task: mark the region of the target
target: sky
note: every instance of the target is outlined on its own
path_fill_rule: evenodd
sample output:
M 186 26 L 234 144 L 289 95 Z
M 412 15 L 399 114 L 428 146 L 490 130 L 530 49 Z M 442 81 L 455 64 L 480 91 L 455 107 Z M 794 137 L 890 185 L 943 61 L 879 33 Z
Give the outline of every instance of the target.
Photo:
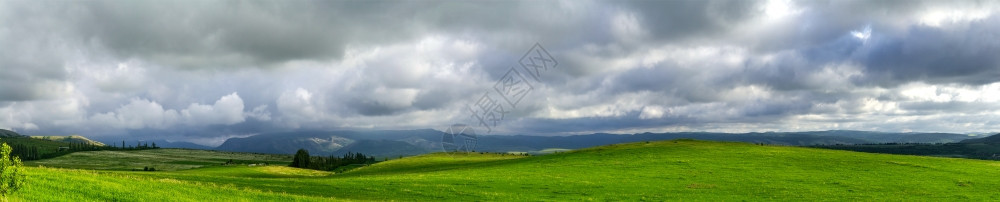
M 217 145 L 227 138 L 270 132 L 304 130 L 429 129 L 444 130 L 455 123 L 475 126 L 478 134 L 531 134 L 554 135 L 602 132 L 619 133 L 692 131 L 734 132 L 854 130 L 897 132 L 1000 132 L 1000 3 L 993 1 L 588 1 L 190 1 L 63 1 L 1 0 L 0 9 L 0 127 L 25 134 L 141 137 Z

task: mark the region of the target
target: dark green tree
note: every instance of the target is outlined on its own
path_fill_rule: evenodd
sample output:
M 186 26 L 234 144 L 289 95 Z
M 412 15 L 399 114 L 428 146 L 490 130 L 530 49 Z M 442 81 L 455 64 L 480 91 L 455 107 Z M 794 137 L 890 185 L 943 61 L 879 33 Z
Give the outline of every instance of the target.
M 303 168 L 308 168 L 310 162 L 310 156 L 307 150 L 303 149 L 299 149 L 296 153 L 293 158 L 293 162 L 289 165 L 292 167 Z

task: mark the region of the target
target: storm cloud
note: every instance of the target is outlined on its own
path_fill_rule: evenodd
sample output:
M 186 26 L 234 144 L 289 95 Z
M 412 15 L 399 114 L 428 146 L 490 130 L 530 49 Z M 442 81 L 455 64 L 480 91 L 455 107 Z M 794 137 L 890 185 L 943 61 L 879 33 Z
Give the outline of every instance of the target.
M 250 135 L 263 132 L 311 129 L 379 129 L 444 128 L 455 123 L 478 124 L 469 110 L 513 68 L 522 68 L 519 61 L 537 42 L 559 63 L 536 79 L 530 76 L 532 87 L 516 106 L 510 106 L 491 134 L 567 134 L 600 132 L 720 131 L 725 132 L 825 130 L 840 129 L 886 131 L 965 132 L 997 131 L 1000 109 L 1000 5 L 994 2 L 968 1 L 766 1 L 309 1 L 2 1 L 0 8 L 0 127 L 28 134 L 81 134 L 91 136 L 130 136 L 194 141 L 204 144 L 217 144 L 220 138 Z

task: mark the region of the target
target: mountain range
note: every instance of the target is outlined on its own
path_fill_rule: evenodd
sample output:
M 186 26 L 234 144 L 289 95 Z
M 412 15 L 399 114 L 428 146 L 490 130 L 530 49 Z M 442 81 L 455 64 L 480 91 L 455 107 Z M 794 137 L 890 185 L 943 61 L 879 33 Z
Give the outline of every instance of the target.
M 0 129 L 0 138 L 7 137 L 21 137 L 23 136 L 13 131 L 2 129 Z
M 621 134 L 598 133 L 582 135 L 560 136 L 504 135 L 478 136 L 475 151 L 498 152 L 517 152 L 540 153 L 547 149 L 573 149 L 628 142 L 680 139 L 694 139 L 802 146 L 810 145 L 860 144 L 873 143 L 946 143 L 957 142 L 978 137 L 970 135 L 946 133 L 901 133 L 837 130 L 825 131 L 795 132 L 733 133 L 693 132 Z M 402 155 L 413 155 L 432 152 L 442 151 L 441 139 L 444 132 L 430 129 L 417 130 L 327 131 L 301 131 L 269 133 L 240 138 L 230 138 L 214 149 L 225 151 L 290 154 L 301 148 L 315 155 L 341 155 L 348 152 L 359 152 L 381 157 L 392 157 Z
M 544 153 L 561 149 L 576 149 L 617 143 L 679 139 L 692 139 L 800 146 L 819 145 L 841 145 L 895 143 L 948 143 L 985 141 L 976 139 L 980 136 L 973 135 L 946 133 L 903 133 L 839 130 L 827 131 L 785 132 L 720 133 L 714 132 L 687 132 L 618 134 L 600 133 L 564 136 L 498 135 L 478 136 L 475 150 L 489 152 L 513 152 Z M 341 130 L 327 131 L 313 130 L 265 133 L 247 137 L 229 138 L 217 147 L 213 147 L 180 141 L 154 140 L 125 140 L 126 145 L 154 142 L 159 146 L 165 148 L 183 148 L 243 152 L 282 154 L 291 154 L 300 149 L 305 149 L 314 155 L 342 155 L 349 152 L 357 152 L 379 157 L 408 156 L 443 151 L 441 142 L 444 132 L 431 129 L 418 129 L 414 130 Z M 14 131 L 0 130 L 0 137 L 13 136 L 21 136 Z M 109 138 L 98 140 L 110 145 L 121 145 L 120 141 Z M 1000 138 L 1000 136 L 983 138 Z

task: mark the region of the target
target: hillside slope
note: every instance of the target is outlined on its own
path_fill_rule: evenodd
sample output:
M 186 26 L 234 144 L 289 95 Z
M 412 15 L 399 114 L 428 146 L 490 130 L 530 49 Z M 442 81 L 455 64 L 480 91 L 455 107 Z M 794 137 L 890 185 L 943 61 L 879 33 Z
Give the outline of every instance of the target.
M 11 137 L 21 137 L 23 136 L 13 131 L 8 130 L 4 129 L 0 129 L 0 138 Z
M 960 142 L 961 143 L 977 143 L 996 144 L 1000 144 L 1000 134 L 995 134 L 986 137 L 973 139 L 967 139 Z
M 69 136 L 31 136 L 31 138 L 60 142 L 71 143 L 80 143 L 98 146 L 105 146 L 105 144 L 101 142 L 95 141 L 82 136 L 76 135 L 71 135 Z
M 215 199 L 274 200 L 274 194 L 297 197 L 301 200 L 326 200 L 330 199 L 365 200 L 469 201 L 474 200 L 802 200 L 936 200 L 964 200 L 983 201 L 1000 199 L 1000 171 L 1000 162 L 963 159 L 877 154 L 808 148 L 684 140 L 610 145 L 542 156 L 527 157 L 491 154 L 432 154 L 387 161 L 338 175 L 310 174 L 301 170 L 281 167 L 255 167 L 237 166 L 205 168 L 170 172 L 134 172 L 61 170 L 48 168 L 31 168 L 30 189 L 13 196 L 17 199 L 41 199 L 62 198 L 88 200 L 135 200 L 162 197 L 179 200 Z M 207 187 L 219 187 L 218 191 L 189 195 Z M 145 192 L 147 186 L 157 186 L 154 192 Z M 78 183 L 101 182 L 99 187 Z M 228 190 L 243 190 L 247 193 L 232 192 Z

